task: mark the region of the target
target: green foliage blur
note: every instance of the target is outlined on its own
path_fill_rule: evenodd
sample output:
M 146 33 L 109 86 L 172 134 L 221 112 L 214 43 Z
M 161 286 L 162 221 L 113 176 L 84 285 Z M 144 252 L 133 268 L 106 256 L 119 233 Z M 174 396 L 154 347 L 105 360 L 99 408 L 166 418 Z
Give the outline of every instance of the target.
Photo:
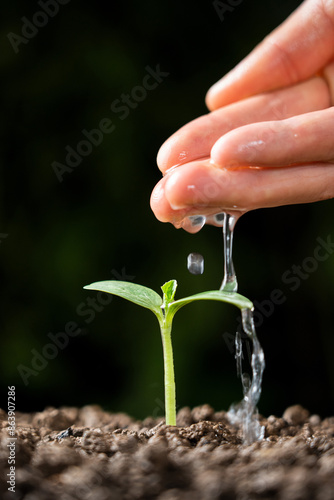
M 0 6 L 2 23 L 0 60 L 1 84 L 0 275 L 1 313 L 0 349 L 1 391 L 5 398 L 8 385 L 16 385 L 18 411 L 36 411 L 48 406 L 99 404 L 109 411 L 125 411 L 137 418 L 163 414 L 163 365 L 158 323 L 151 313 L 119 299 L 83 290 L 83 286 L 97 280 L 128 279 L 156 290 L 167 280 L 178 279 L 177 298 L 219 287 L 223 276 L 223 254 L 221 230 L 206 226 L 197 236 L 156 221 L 149 205 L 150 192 L 161 176 L 154 159 L 160 146 L 179 127 L 207 111 L 204 104 L 205 90 L 236 64 L 301 2 L 289 0 L 243 0 L 221 19 L 212 1 L 118 2 L 63 1 L 54 17 L 36 16 L 45 2 L 17 1 Z M 263 392 L 259 407 L 262 414 L 281 414 L 287 405 L 299 403 L 324 416 L 334 413 L 334 322 L 332 305 L 334 298 L 334 258 L 333 254 L 297 282 L 284 283 L 281 276 L 313 255 L 318 238 L 334 237 L 332 224 L 333 200 L 316 204 L 261 210 L 244 215 L 236 226 L 234 258 L 241 293 L 259 304 L 257 331 L 266 355 Z M 233 401 L 241 400 L 241 385 L 236 376 L 233 339 L 240 315 L 236 307 L 203 301 L 181 311 L 175 321 L 173 335 L 178 407 L 208 403 L 218 409 L 227 409 Z M 64 165 L 69 149 L 76 150 L 88 131 L 99 128 L 101 121 L 112 129 L 70 170 L 57 177 L 53 162 Z M 157 69 L 169 74 L 144 96 L 134 89 L 141 85 L 149 68 Z M 189 275 L 186 266 L 187 255 L 192 251 L 203 253 L 206 269 L 202 276 Z M 9 34 L 21 36 L 24 24 L 34 18 L 41 26 L 23 42 Z M 122 113 L 116 110 L 122 95 L 137 95 Z M 268 301 L 275 288 L 286 298 L 273 307 Z M 58 338 L 60 348 L 50 339 Z M 76 335 L 63 335 L 66 329 Z

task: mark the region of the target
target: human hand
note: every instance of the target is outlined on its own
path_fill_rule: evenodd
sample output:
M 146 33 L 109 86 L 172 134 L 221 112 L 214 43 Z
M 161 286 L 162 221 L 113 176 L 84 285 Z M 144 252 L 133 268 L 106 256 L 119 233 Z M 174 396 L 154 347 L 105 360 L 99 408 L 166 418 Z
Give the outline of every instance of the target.
M 334 100 L 334 5 L 332 1 L 307 0 L 278 28 L 273 32 L 235 68 L 209 90 L 206 100 L 211 112 L 187 124 L 165 142 L 158 154 L 158 166 L 165 175 L 153 191 L 151 199 L 152 209 L 159 220 L 172 222 L 177 226 L 187 215 L 202 214 L 207 215 L 230 209 L 245 211 L 256 208 L 310 202 L 334 197 L 334 110 L 331 106 Z

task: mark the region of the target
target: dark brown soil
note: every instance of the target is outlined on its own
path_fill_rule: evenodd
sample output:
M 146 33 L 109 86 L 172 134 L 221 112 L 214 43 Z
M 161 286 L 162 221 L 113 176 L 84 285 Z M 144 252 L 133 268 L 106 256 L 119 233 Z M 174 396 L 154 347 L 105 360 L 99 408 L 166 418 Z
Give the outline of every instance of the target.
M 15 481 L 15 493 L 8 491 L 8 441 L 7 414 L 1 410 L 1 469 L 0 498 L 6 500 L 73 500 L 113 500 L 152 499 L 167 500 L 234 499 L 243 500 L 268 499 L 293 500 L 334 500 L 334 417 L 322 420 L 299 406 L 289 407 L 280 419 L 271 415 L 268 419 L 260 418 L 266 430 L 264 440 L 248 446 L 242 445 L 239 432 L 228 423 L 225 412 L 216 412 L 207 405 L 192 409 L 184 408 L 179 411 L 177 421 L 179 427 L 166 427 L 162 421 L 149 418 L 140 423 L 123 414 L 111 414 L 94 405 L 81 408 L 48 408 L 44 412 L 32 414 L 17 414 Z

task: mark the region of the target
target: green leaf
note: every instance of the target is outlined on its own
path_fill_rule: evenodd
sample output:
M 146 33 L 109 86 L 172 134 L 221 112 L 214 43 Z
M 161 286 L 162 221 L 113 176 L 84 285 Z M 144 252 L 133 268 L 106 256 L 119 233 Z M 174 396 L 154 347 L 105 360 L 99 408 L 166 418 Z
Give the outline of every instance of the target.
M 161 287 L 164 295 L 164 306 L 168 305 L 169 303 L 173 301 L 177 286 L 177 282 L 176 280 L 172 280 L 167 282 Z
M 213 300 L 220 301 L 232 304 L 241 309 L 250 309 L 254 307 L 251 301 L 245 297 L 237 293 L 226 292 L 218 290 L 214 290 L 192 295 L 194 296 L 187 297 L 174 302 L 169 306 L 169 313 L 173 315 L 183 306 L 197 300 Z
M 113 294 L 128 300 L 136 304 L 149 309 L 157 315 L 158 319 L 162 316 L 161 306 L 162 304 L 162 298 L 155 292 L 147 287 L 129 282 L 114 280 L 109 281 L 102 281 L 93 283 L 84 287 L 86 289 L 96 290 Z

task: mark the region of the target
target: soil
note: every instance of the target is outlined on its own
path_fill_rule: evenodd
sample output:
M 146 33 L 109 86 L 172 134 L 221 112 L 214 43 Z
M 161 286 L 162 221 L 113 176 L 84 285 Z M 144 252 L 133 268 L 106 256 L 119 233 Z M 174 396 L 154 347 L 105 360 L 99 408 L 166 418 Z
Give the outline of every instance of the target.
M 15 492 L 8 491 L 8 443 L 7 414 L 0 409 L 1 427 L 1 444 L 0 453 L 1 469 L 0 498 L 6 500 L 73 500 L 128 500 L 137 499 L 179 500 L 223 499 L 252 500 L 269 499 L 292 500 L 334 500 L 334 417 L 322 420 L 298 405 L 288 408 L 281 417 L 260 418 L 265 428 L 265 439 L 248 446 L 242 444 L 240 431 L 229 424 L 225 412 L 215 412 L 208 404 L 194 409 L 184 408 L 178 412 L 177 427 L 165 426 L 162 419 L 148 418 L 141 423 L 124 414 L 109 414 L 96 405 L 82 408 L 48 408 L 40 413 L 16 415 L 15 470 Z

